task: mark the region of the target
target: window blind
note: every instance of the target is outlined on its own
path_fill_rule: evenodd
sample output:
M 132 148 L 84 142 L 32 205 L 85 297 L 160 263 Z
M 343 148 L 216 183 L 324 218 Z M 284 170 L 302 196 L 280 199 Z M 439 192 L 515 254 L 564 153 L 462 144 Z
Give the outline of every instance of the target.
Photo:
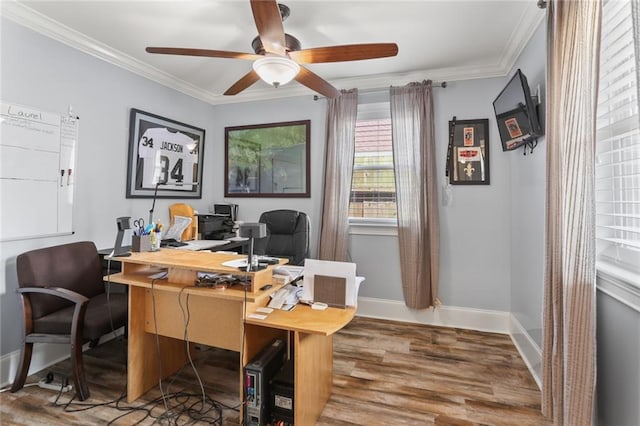
M 356 126 L 354 165 L 349 212 L 349 217 L 385 219 L 396 217 L 396 208 L 395 185 L 391 136 L 391 123 L 390 118 L 373 120 L 358 120 Z
M 599 98 L 596 128 L 596 222 L 598 262 L 605 262 L 633 272 L 640 272 L 640 117 L 638 113 L 638 99 L 636 67 L 631 2 L 627 1 L 604 1 L 603 8 Z
M 358 117 L 356 125 L 354 163 L 349 212 L 350 219 L 361 218 L 373 220 L 387 220 L 396 218 L 395 180 L 393 166 L 392 137 L 389 102 L 362 104 L 358 105 Z

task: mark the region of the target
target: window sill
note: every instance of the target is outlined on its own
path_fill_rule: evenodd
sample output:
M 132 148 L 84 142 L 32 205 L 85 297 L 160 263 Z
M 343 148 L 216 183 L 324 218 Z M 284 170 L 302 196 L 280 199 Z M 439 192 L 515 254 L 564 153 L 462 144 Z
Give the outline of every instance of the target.
M 366 219 L 358 218 L 358 219 L 349 219 L 349 235 L 370 235 L 393 236 L 397 236 L 397 221 L 394 219 Z
M 624 304 L 640 312 L 640 274 L 635 273 L 618 267 L 609 263 L 602 262 L 598 262 L 596 266 L 597 270 L 597 289 Z

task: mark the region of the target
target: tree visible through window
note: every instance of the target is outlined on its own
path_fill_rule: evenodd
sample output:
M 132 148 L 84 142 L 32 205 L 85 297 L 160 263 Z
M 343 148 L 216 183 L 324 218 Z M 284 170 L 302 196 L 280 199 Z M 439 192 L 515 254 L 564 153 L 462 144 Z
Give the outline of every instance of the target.
M 392 141 L 391 118 L 375 119 L 359 119 L 356 125 L 354 165 L 350 200 L 349 213 L 349 218 L 396 219 L 396 196 L 393 163 Z

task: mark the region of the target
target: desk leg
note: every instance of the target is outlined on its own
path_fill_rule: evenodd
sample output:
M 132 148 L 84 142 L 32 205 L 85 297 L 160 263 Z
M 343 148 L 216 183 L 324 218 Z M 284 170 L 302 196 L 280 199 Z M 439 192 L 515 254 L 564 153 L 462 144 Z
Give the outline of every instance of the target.
M 187 362 L 184 341 L 162 336 L 159 336 L 160 348 L 160 357 L 157 348 L 157 342 L 155 334 L 145 332 L 145 321 L 153 322 L 153 318 L 145 318 L 145 299 L 148 289 L 132 286 L 129 290 L 128 366 L 127 371 L 127 402 L 132 402 L 157 385 L 159 380 L 159 366 L 162 362 L 162 379 L 176 371 Z
M 295 376 L 294 393 L 294 423 L 301 425 L 315 424 L 320 416 L 330 396 L 332 388 L 333 358 L 333 336 L 295 332 L 294 337 Z

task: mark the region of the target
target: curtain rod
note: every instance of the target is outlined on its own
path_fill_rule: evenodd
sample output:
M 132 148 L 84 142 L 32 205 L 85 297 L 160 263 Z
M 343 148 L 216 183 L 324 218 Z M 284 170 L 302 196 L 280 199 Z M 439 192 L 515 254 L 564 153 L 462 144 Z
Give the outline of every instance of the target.
M 360 94 L 375 93 L 388 91 L 389 87 L 385 87 L 387 88 L 378 88 L 364 89 L 362 90 L 358 89 L 358 93 Z M 434 82 L 432 83 L 434 88 L 445 88 L 447 87 L 447 83 L 448 82 L 445 81 L 441 82 Z M 313 99 L 316 101 L 322 99 L 326 99 L 326 97 L 324 96 L 314 95 Z

